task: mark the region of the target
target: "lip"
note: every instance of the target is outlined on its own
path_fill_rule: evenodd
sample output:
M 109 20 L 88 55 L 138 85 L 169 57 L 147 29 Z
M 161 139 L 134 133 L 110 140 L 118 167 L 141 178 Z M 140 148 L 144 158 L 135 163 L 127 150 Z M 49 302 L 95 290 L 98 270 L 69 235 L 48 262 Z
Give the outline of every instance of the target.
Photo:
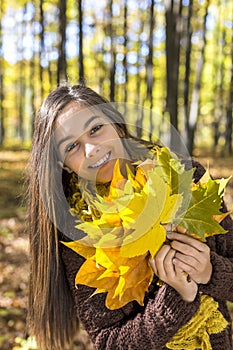
M 91 165 L 88 166 L 88 168 L 92 169 L 96 169 L 101 167 L 106 164 L 109 160 L 110 159 L 111 151 L 109 151 L 109 152 L 104 155 L 106 156 L 104 156 L 95 163 Z

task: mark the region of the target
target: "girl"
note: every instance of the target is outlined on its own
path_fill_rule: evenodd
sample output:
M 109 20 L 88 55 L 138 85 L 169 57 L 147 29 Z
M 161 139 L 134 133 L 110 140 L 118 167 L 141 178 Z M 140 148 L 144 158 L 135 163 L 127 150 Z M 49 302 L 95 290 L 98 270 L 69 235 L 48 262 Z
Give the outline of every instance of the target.
M 226 300 L 233 301 L 233 224 L 229 216 L 223 220 L 222 226 L 229 232 L 225 235 L 217 235 L 209 238 L 206 244 L 182 234 L 182 228 L 177 232 L 168 232 L 169 244 L 165 243 L 151 263 L 155 276 L 146 294 L 143 307 L 133 301 L 120 309 L 110 311 L 105 305 L 106 293 L 93 295 L 94 289 L 84 285 L 75 286 L 75 276 L 85 259 L 59 242 L 82 238 L 85 233 L 75 229 L 75 218 L 70 215 L 68 201 L 77 190 L 77 184 L 82 190 L 76 201 L 81 214 L 84 209 L 95 210 L 92 206 L 96 191 L 103 187 L 108 187 L 111 180 L 116 159 L 120 160 L 121 171 L 125 173 L 125 165 L 151 157 L 151 145 L 130 135 L 122 115 L 102 97 L 86 86 L 60 86 L 46 98 L 39 111 L 36 121 L 30 165 L 29 192 L 29 219 L 31 264 L 28 324 L 30 333 L 35 336 L 39 350 L 68 350 L 81 321 L 98 350 L 155 349 L 167 349 L 167 345 L 180 328 L 188 323 L 200 308 L 200 295 L 204 293 L 214 298 L 219 303 L 219 310 L 229 324 L 222 331 L 210 335 L 211 349 L 232 349 L 231 319 L 226 305 Z M 193 162 L 192 166 L 196 168 L 194 175 L 196 182 L 204 174 L 204 170 L 200 164 Z M 164 282 L 162 286 L 158 286 L 158 278 Z

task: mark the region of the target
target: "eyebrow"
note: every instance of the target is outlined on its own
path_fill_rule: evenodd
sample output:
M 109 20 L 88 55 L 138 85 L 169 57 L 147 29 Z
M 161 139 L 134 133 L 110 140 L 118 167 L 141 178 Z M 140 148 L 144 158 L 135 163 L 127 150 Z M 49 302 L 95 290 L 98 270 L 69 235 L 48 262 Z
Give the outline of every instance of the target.
M 84 123 L 83 131 L 84 130 L 91 124 L 93 120 L 100 118 L 100 116 L 96 115 L 95 115 L 91 117 Z
M 91 124 L 93 120 L 100 118 L 100 116 L 95 115 L 91 117 L 84 123 L 83 130 L 83 131 Z M 62 145 L 61 144 L 69 140 L 74 138 L 74 136 L 70 135 L 68 135 L 66 136 L 60 140 L 59 140 L 57 144 L 57 148 L 58 148 Z
M 59 142 L 57 144 L 57 148 L 60 148 L 61 145 L 68 140 L 72 139 L 74 137 L 72 136 L 67 136 L 59 140 Z

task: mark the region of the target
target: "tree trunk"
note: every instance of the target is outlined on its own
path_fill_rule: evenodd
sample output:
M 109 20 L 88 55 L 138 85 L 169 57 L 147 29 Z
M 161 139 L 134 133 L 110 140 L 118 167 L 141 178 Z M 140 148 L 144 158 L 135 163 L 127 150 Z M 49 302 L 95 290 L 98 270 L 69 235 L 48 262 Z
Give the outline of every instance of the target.
M 44 69 L 42 65 L 42 59 L 45 49 L 45 36 L 44 19 L 43 0 L 40 0 L 39 8 L 40 14 L 40 24 L 41 28 L 40 37 L 40 42 L 39 61 L 39 67 L 40 83 L 40 87 L 41 101 L 44 97 L 44 86 L 43 81 L 44 81 L 43 77 L 43 73 Z
M 142 100 L 141 93 L 141 89 L 143 85 L 142 81 L 145 80 L 140 71 L 141 65 L 140 67 L 141 55 L 141 39 L 139 38 L 137 45 L 137 64 L 136 85 L 136 94 L 135 101 L 136 105 L 140 105 L 139 106 L 144 104 Z M 143 108 L 138 107 L 137 112 L 136 132 L 137 138 L 141 138 L 142 136 L 143 113 Z M 140 12 L 140 8 L 138 8 L 138 17 L 140 25 L 139 32 L 143 32 L 144 30 L 144 21 L 145 23 L 141 10 Z
M 147 99 L 149 100 L 150 104 L 150 141 L 152 141 L 151 136 L 152 136 L 153 128 L 152 112 L 153 104 L 153 85 L 154 81 L 153 72 L 153 46 L 154 48 L 153 41 L 153 36 L 155 24 L 154 15 L 154 0 L 151 0 L 150 13 L 150 20 L 149 41 L 149 51 L 147 65 Z
M 222 112 L 222 106 L 223 102 L 220 98 L 221 73 L 220 72 L 219 60 L 215 60 L 213 64 L 213 69 L 212 73 L 215 77 L 214 81 L 213 82 L 214 85 L 213 92 L 216 99 L 214 99 L 213 104 L 214 104 L 213 111 L 214 120 L 212 124 L 214 137 L 213 138 L 213 153 L 215 153 L 217 147 L 219 142 L 220 134 L 220 127 L 219 129 Z M 224 6 L 220 6 L 222 5 L 222 0 L 218 0 L 217 7 L 218 5 L 219 10 L 218 23 L 217 21 L 216 28 L 216 32 L 215 49 L 214 53 L 216 57 L 220 56 L 220 52 L 223 53 L 221 36 L 222 38 L 222 27 L 224 20 L 223 12 L 225 11 Z
M 182 0 L 177 1 L 171 0 L 165 0 L 166 14 L 166 59 L 167 81 L 167 87 L 166 110 L 170 116 L 171 130 L 171 141 L 170 145 L 173 150 L 179 150 L 180 146 L 176 143 L 180 141 L 177 139 L 178 121 L 178 98 L 179 76 L 180 50 L 180 43 L 182 15 Z
M 232 35 L 231 50 L 231 79 L 229 92 L 229 96 L 227 110 L 227 132 L 226 139 L 227 141 L 229 154 L 232 155 L 233 153 L 232 145 L 232 141 L 233 125 L 232 127 L 233 119 L 232 113 L 233 111 L 233 37 Z M 233 11 L 232 14 L 233 16 Z
M 33 46 L 32 51 L 33 49 L 33 55 L 30 61 L 30 69 L 29 78 L 30 76 L 29 84 L 29 88 L 31 93 L 30 100 L 30 108 L 32 112 L 31 113 L 30 123 L 31 135 L 31 139 L 33 138 L 34 128 L 34 123 L 36 111 L 36 102 L 35 104 L 36 97 L 35 90 L 36 92 L 35 79 L 35 74 L 36 60 L 36 56 L 35 51 L 36 53 L 35 44 L 36 40 L 35 39 L 36 35 L 35 28 L 35 23 L 37 18 L 36 5 L 34 8 L 34 15 L 31 20 L 31 24 L 33 40 Z
M 199 109 L 200 92 L 201 84 L 202 73 L 204 64 L 205 57 L 206 37 L 206 23 L 208 14 L 209 6 L 209 1 L 211 0 L 207 0 L 205 13 L 203 23 L 203 41 L 202 45 L 200 58 L 197 60 L 196 67 L 196 78 L 192 95 L 191 105 L 190 107 L 189 124 L 188 128 L 189 132 L 188 139 L 188 143 L 187 147 L 190 154 L 192 154 L 194 146 L 194 140 L 196 127 L 198 119 Z
M 83 48 L 83 21 L 82 4 L 82 0 L 78 0 L 79 21 L 79 82 L 82 83 L 84 82 L 84 65 Z
M 17 99 L 18 109 L 18 123 L 17 127 L 18 127 L 17 133 L 21 142 L 23 142 L 25 139 L 24 124 L 23 126 L 24 121 L 25 103 L 25 68 L 23 52 L 23 39 L 25 31 L 26 31 L 24 19 L 22 21 L 18 27 L 18 43 L 17 47 L 18 57 L 18 66 L 19 70 L 18 75 L 19 79 L 18 80 L 18 90 Z M 26 10 L 26 6 L 25 4 L 24 11 L 24 15 Z
M 67 77 L 67 72 L 66 51 L 66 27 L 67 23 L 66 10 L 66 0 L 59 0 L 59 40 L 58 49 L 59 55 L 58 60 L 57 79 L 57 83 L 58 85 L 62 82 L 66 81 Z
M 221 59 L 220 60 L 219 74 L 220 78 L 219 79 L 220 83 L 219 88 L 219 93 L 218 97 L 219 101 L 218 100 L 219 108 L 219 116 L 220 120 L 224 118 L 226 115 L 227 106 L 226 105 L 226 101 L 224 104 L 225 97 L 224 99 L 225 91 L 224 83 L 225 77 L 225 59 L 226 57 L 224 51 L 225 53 L 226 43 L 226 29 L 224 25 L 225 19 L 223 15 L 221 35 L 220 43 L 221 42 L 219 49 L 218 47 L 218 54 Z M 227 145 L 227 135 L 228 131 L 226 127 L 225 137 L 225 141 Z M 223 4 L 223 7 L 225 7 L 225 4 Z
M 190 85 L 189 87 L 190 82 L 191 62 L 192 43 L 191 38 L 192 40 L 192 32 L 191 23 L 193 7 L 193 0 L 189 0 L 189 5 L 187 23 L 187 29 L 186 38 L 187 42 L 186 46 L 185 63 L 185 70 L 184 91 L 184 114 L 185 124 L 184 135 L 183 134 L 185 146 L 186 145 L 188 144 L 189 126 L 189 101 Z
M 124 74 L 125 81 L 124 82 L 124 102 L 126 103 L 128 99 L 128 74 L 127 57 L 127 53 L 128 49 L 127 48 L 128 38 L 127 34 L 128 26 L 127 20 L 128 14 L 127 0 L 125 0 L 124 5 L 124 56 L 123 60 Z M 126 113 L 126 110 L 125 111 Z
M 4 142 L 5 131 L 4 118 L 4 110 L 3 106 L 4 96 L 4 70 L 3 63 L 4 65 L 3 58 L 2 38 L 2 27 L 3 7 L 3 0 L 1 0 L 0 3 L 0 144 L 1 146 Z
M 146 68 L 147 73 L 146 77 L 147 83 L 147 97 L 150 101 L 150 107 L 154 106 L 153 105 L 153 80 L 154 82 L 153 75 L 153 36 L 155 23 L 154 16 L 154 0 L 151 0 L 150 13 L 150 19 L 149 24 L 150 22 L 149 37 L 149 46 L 148 44 L 149 51 Z
M 116 55 L 114 41 L 114 33 L 112 20 L 113 18 L 113 13 L 112 9 L 113 5 L 113 0 L 110 0 L 109 3 L 109 19 L 107 19 L 111 22 L 109 23 L 110 37 L 111 42 L 110 55 L 111 56 L 110 63 L 110 101 L 114 101 L 115 99 L 115 75 L 116 59 Z

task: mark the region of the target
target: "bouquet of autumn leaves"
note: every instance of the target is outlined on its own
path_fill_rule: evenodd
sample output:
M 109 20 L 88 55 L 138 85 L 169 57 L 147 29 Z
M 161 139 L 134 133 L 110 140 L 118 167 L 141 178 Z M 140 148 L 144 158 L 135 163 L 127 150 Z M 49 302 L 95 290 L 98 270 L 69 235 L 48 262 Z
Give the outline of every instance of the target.
M 228 179 L 215 180 L 211 179 L 208 170 L 197 184 L 193 180 L 193 174 L 195 169 L 187 170 L 178 158 L 165 147 L 157 147 L 154 160 L 149 159 L 136 165 L 135 174 L 127 167 L 127 178 L 121 174 L 119 163 L 117 160 L 114 170 L 113 178 L 111 182 L 108 195 L 104 196 L 97 195 L 93 204 L 100 214 L 97 218 L 94 214 L 90 221 L 82 222 L 78 221 L 77 228 L 85 232 L 86 236 L 82 239 L 64 244 L 86 259 L 76 275 L 75 284 L 83 284 L 95 288 L 94 294 L 107 292 L 106 305 L 109 309 L 117 309 L 134 300 L 143 305 L 144 297 L 153 277 L 153 271 L 149 263 L 150 258 L 154 257 L 166 240 L 166 224 L 183 226 L 191 235 L 205 242 L 207 236 L 227 233 L 219 224 L 228 213 L 223 214 L 220 210 L 225 189 Z

